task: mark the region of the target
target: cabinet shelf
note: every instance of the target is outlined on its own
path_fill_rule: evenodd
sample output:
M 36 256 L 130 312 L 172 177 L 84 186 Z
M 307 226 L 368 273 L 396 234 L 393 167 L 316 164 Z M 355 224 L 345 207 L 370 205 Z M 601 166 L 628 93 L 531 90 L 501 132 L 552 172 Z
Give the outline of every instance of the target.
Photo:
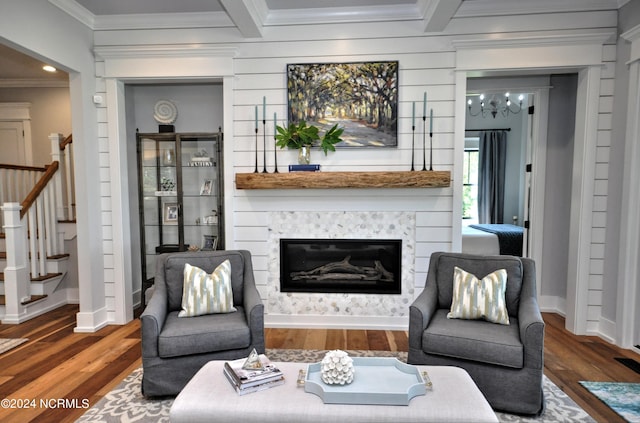
M 345 188 L 436 188 L 449 187 L 451 182 L 450 171 L 377 171 L 375 172 L 301 172 L 279 173 L 237 173 L 235 179 L 237 189 L 322 189 Z

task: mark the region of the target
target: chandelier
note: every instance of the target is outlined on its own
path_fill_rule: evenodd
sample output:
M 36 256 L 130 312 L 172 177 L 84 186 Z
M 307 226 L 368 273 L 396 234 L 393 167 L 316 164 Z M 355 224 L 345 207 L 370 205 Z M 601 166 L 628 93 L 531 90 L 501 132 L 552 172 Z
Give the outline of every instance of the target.
M 502 116 L 506 117 L 510 114 L 517 114 L 521 112 L 522 108 L 522 104 L 524 97 L 521 93 L 519 96 L 517 105 L 513 105 L 510 99 L 510 95 L 508 92 L 504 94 L 504 98 L 494 95 L 493 94 L 489 100 L 485 100 L 485 95 L 481 93 L 478 97 L 479 101 L 479 107 L 473 110 L 474 103 L 472 99 L 467 100 L 469 114 L 474 117 L 481 114 L 483 118 L 487 117 L 490 113 L 494 120 L 499 112 Z

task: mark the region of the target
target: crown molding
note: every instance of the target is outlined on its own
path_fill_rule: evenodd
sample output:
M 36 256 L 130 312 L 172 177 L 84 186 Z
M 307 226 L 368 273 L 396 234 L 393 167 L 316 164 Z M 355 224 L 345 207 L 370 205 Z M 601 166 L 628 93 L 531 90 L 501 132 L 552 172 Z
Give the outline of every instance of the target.
M 610 10 L 617 10 L 620 6 L 620 0 L 538 0 L 534 1 L 526 0 L 476 0 L 462 2 L 455 16 L 457 18 L 464 18 L 484 16 L 501 16 L 527 14 L 554 13 L 585 11 Z
M 47 0 L 52 4 L 93 30 L 116 30 L 139 29 L 197 28 L 206 27 L 234 27 L 233 23 L 226 13 L 222 12 L 182 13 L 167 14 L 163 13 L 149 14 L 107 15 L 96 16 L 74 0 Z
M 94 29 L 95 21 L 95 15 L 85 8 L 73 0 L 47 0 L 52 4 L 80 22 L 91 29 Z
M 457 40 L 453 40 L 452 44 L 456 50 L 467 49 L 490 48 L 516 47 L 527 46 L 556 45 L 574 45 L 597 44 L 603 44 L 610 40 L 614 40 L 616 35 L 615 31 L 605 30 L 594 33 L 559 35 L 538 35 L 521 37 L 507 38 L 502 39 L 498 38 L 490 38 Z
M 131 46 L 107 46 L 94 48 L 94 53 L 100 58 L 105 59 L 134 57 L 132 58 L 151 57 L 217 57 L 235 57 L 237 54 L 237 47 L 207 46 L 195 44 L 185 45 L 153 45 Z
M 51 80 L 31 78 L 0 78 L 0 88 L 69 88 L 69 82 L 64 80 Z
M 424 19 L 423 12 L 419 9 L 418 4 L 403 4 L 399 5 L 386 5 L 363 7 L 308 8 L 304 9 L 272 10 L 268 11 L 266 16 L 263 22 L 265 26 L 276 26 L 314 24 L 347 23 L 364 22 L 396 21 L 419 20 Z
M 621 34 L 620 37 L 628 41 L 633 42 L 637 41 L 640 37 L 640 25 L 637 25 L 631 29 Z
M 169 14 L 165 13 L 149 14 L 111 15 L 96 16 L 93 30 L 116 30 L 139 29 L 161 29 L 215 27 L 231 27 L 235 26 L 225 12 L 193 12 L 191 13 L 179 13 Z

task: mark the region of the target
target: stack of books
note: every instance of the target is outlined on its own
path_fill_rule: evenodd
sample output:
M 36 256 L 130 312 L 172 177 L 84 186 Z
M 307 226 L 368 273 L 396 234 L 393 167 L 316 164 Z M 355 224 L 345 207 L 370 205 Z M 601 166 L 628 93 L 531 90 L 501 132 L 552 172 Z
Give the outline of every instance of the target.
M 255 392 L 284 384 L 284 374 L 274 365 L 270 361 L 264 354 L 260 354 L 258 357 L 262 368 L 246 368 L 247 359 L 244 358 L 224 363 L 224 373 L 228 380 L 239 395 Z
M 287 168 L 289 168 L 289 172 L 315 172 L 320 171 L 320 165 L 318 164 L 292 164 Z

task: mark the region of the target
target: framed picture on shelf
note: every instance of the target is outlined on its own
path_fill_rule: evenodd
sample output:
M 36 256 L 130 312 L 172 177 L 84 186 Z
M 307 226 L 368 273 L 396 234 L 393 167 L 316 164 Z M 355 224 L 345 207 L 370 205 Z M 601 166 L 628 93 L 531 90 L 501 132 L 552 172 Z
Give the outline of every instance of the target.
M 212 191 L 213 180 L 208 179 L 203 182 L 203 183 L 200 190 L 200 195 L 211 195 Z
M 336 124 L 345 129 L 342 135 L 343 142 L 338 143 L 335 147 L 397 147 L 398 99 L 398 60 L 377 62 L 328 63 L 304 64 L 287 64 L 288 122 L 298 124 L 301 120 L 318 126 L 322 133 Z
M 163 224 L 168 225 L 178 225 L 178 203 L 172 202 L 168 202 L 163 204 Z
M 203 251 L 207 251 L 216 250 L 217 246 L 217 236 L 211 235 L 203 235 L 204 238 L 203 243 L 201 250 Z

